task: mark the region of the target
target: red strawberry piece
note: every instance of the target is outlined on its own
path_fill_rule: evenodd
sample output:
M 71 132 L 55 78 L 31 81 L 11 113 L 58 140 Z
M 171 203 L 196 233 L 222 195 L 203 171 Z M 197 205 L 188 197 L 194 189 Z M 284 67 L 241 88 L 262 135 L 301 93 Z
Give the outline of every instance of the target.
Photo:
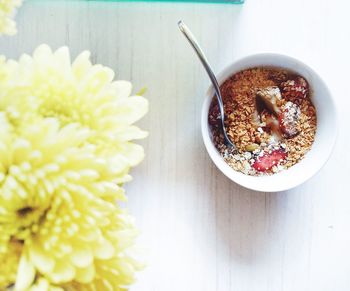
M 295 103 L 300 104 L 302 100 L 306 98 L 309 92 L 309 86 L 306 80 L 299 76 L 293 79 L 289 80 L 288 80 L 282 83 L 281 82 L 281 87 L 282 97 L 287 100 Z
M 299 132 L 298 124 L 300 115 L 300 111 L 299 107 L 291 102 L 287 102 L 283 108 L 282 112 L 280 113 L 278 117 L 279 125 L 281 131 L 285 136 L 286 138 L 290 138 L 296 136 Z
M 279 150 L 275 150 L 270 153 L 271 152 L 266 152 L 261 156 L 259 156 L 252 166 L 255 170 L 261 172 L 265 172 L 269 171 L 274 167 L 272 166 L 276 166 L 287 157 L 287 156 L 286 152 L 280 149 Z

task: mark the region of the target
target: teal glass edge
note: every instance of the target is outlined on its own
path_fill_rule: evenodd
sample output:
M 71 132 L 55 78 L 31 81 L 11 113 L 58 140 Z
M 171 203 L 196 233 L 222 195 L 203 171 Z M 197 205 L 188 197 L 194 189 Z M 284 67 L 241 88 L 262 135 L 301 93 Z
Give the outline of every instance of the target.
M 245 0 L 86 0 L 84 1 L 95 2 L 190 2 L 213 3 L 218 3 L 237 4 L 243 4 Z
M 84 2 L 158 2 L 177 3 L 175 2 L 182 3 L 211 3 L 216 4 L 214 3 L 231 4 L 242 4 L 246 1 L 244 0 L 28 0 L 26 1 L 33 2 Z
M 209 3 L 216 4 L 214 3 L 231 4 L 242 4 L 246 1 L 244 0 L 28 0 L 26 1 L 33 2 L 84 2 L 134 2 L 159 2 L 174 3 L 178 2 L 179 3 Z

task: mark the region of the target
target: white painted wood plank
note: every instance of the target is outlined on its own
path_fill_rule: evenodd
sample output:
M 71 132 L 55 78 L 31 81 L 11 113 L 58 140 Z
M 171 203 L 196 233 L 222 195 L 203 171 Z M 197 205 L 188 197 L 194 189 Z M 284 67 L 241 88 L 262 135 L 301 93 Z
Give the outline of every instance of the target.
M 113 67 L 116 71 L 118 78 L 132 80 L 136 90 L 146 85 L 151 106 L 149 115 L 139 124 L 150 131 L 150 137 L 143 142 L 147 155 L 146 160 L 133 171 L 134 181 L 127 185 L 130 209 L 142 233 L 139 242 L 149 250 L 149 266 L 140 276 L 132 291 L 300 291 L 350 291 L 350 193 L 348 183 L 350 156 L 345 152 L 350 141 L 348 116 L 350 103 L 348 85 L 349 81 L 350 21 L 348 15 L 350 5 L 348 1 L 302 0 L 248 0 L 244 6 L 198 4 L 58 2 L 28 0 L 20 11 L 17 18 L 19 33 L 16 37 L 0 37 L 0 53 L 16 58 L 23 52 L 30 52 L 41 43 L 47 43 L 54 48 L 68 44 L 74 56 L 85 48 L 91 50 L 94 61 Z M 244 55 L 264 51 L 280 52 L 298 57 L 313 66 L 327 80 L 339 104 L 340 128 L 336 150 L 327 166 L 317 175 L 302 186 L 288 192 L 271 194 L 255 193 L 233 184 L 214 167 L 205 151 L 200 134 L 200 108 L 208 83 L 205 74 L 190 48 L 178 31 L 175 23 L 182 18 L 196 34 L 214 67 L 218 71 L 234 60 Z

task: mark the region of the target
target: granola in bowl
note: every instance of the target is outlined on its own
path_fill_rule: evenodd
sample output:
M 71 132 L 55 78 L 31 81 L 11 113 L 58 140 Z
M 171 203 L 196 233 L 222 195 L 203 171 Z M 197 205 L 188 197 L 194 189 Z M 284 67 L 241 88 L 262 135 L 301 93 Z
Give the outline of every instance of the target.
M 257 67 L 239 71 L 226 80 L 221 86 L 221 91 L 224 103 L 225 113 L 225 124 L 229 136 L 237 148 L 226 147 L 220 128 L 220 117 L 216 97 L 212 100 L 209 110 L 208 120 L 211 131 L 213 143 L 227 164 L 235 170 L 251 176 L 271 175 L 291 167 L 300 161 L 311 148 L 315 138 L 317 120 L 315 108 L 310 98 L 311 94 L 307 80 L 303 77 L 291 71 L 279 68 L 269 67 Z

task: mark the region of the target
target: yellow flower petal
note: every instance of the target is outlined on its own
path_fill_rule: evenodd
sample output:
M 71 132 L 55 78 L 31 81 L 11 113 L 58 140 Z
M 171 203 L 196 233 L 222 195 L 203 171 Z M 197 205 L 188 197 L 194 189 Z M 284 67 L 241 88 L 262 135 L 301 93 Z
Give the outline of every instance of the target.
M 60 48 L 56 51 L 54 52 L 54 56 L 55 60 L 59 66 L 63 69 L 69 69 L 71 65 L 70 55 L 68 47 L 65 46 Z
M 119 131 L 116 131 L 115 136 L 116 139 L 122 141 L 129 141 L 135 139 L 142 139 L 148 136 L 148 133 L 142 130 L 135 126 L 130 126 L 126 129 L 123 128 L 123 129 Z
M 18 291 L 22 291 L 25 290 L 30 287 L 34 280 L 35 276 L 35 269 L 33 265 L 28 259 L 26 254 L 23 254 L 20 259 L 18 271 L 15 285 L 14 290 Z
M 78 268 L 76 274 L 76 281 L 80 283 L 85 284 L 90 283 L 94 278 L 96 273 L 95 272 L 95 268 L 93 264 L 92 264 L 84 268 Z
M 80 246 L 80 248 L 75 249 L 72 253 L 70 257 L 71 261 L 75 266 L 79 268 L 83 268 L 87 267 L 92 264 L 93 260 L 93 256 L 92 252 L 89 248 L 82 246 Z
M 76 269 L 70 264 L 69 259 L 70 258 L 65 258 L 65 260 L 61 260 L 57 262 L 53 270 L 50 274 L 46 274 L 51 279 L 53 283 L 64 283 L 73 280 L 76 274 Z
M 128 97 L 131 93 L 132 89 L 132 85 L 130 82 L 121 80 L 120 81 L 116 81 L 113 83 L 113 87 L 116 92 L 117 98 L 122 99 L 124 99 Z
M 83 77 L 86 72 L 90 69 L 92 65 L 89 59 L 90 59 L 90 52 L 88 51 L 84 51 L 76 58 L 72 65 L 72 71 L 78 81 Z
M 55 266 L 55 262 L 53 258 L 46 252 L 37 245 L 34 243 L 35 244 L 29 246 L 28 251 L 30 258 L 31 261 L 40 272 L 51 272 Z
M 117 106 L 118 110 L 118 114 L 117 116 L 120 121 L 121 124 L 130 124 L 134 123 L 143 117 L 148 111 L 148 101 L 144 98 L 140 96 L 133 96 L 123 100 L 119 101 L 118 105 Z
M 135 144 L 129 143 L 122 151 L 124 155 L 128 160 L 131 166 L 135 166 L 141 162 L 144 158 L 145 154 L 144 155 L 144 150 L 142 146 Z
M 107 259 L 111 258 L 114 254 L 114 248 L 112 244 L 107 240 L 105 239 L 101 239 L 101 240 L 97 242 L 97 244 L 94 248 L 94 254 L 96 258 L 101 259 Z

